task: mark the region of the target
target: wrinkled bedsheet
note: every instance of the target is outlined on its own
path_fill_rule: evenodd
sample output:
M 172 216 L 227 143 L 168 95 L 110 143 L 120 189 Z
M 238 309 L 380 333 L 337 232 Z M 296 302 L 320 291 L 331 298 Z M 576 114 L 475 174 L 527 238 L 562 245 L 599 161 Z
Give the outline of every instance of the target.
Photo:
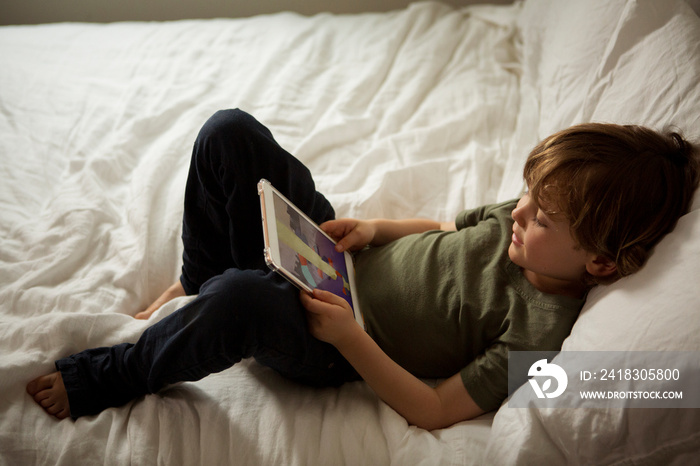
M 182 299 L 166 304 L 148 323 L 132 319 L 179 276 L 183 192 L 192 143 L 201 124 L 218 109 L 238 107 L 250 112 L 271 129 L 280 144 L 305 162 L 340 216 L 453 218 L 461 209 L 514 197 L 521 191 L 520 170 L 528 149 L 537 139 L 534 114 L 521 97 L 518 60 L 514 37 L 517 6 L 455 9 L 436 3 L 421 3 L 391 13 L 339 16 L 323 14 L 309 17 L 286 13 L 243 19 L 200 20 L 162 23 L 62 24 L 0 28 L 0 433 L 0 463 L 25 464 L 404 464 L 476 464 L 487 440 L 493 414 L 431 433 L 410 426 L 360 381 L 334 390 L 297 386 L 251 360 L 195 383 L 184 383 L 91 417 L 58 421 L 44 414 L 23 390 L 28 380 L 52 370 L 54 360 L 86 348 L 136 340 L 144 328 L 182 305 Z

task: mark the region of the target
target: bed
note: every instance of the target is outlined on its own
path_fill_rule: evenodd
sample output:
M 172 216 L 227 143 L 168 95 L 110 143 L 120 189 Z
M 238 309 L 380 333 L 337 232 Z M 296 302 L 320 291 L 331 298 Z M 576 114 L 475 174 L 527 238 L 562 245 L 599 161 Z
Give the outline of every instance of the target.
M 75 422 L 48 417 L 25 392 L 26 382 L 53 369 L 53 361 L 86 348 L 136 340 L 145 327 L 173 312 L 189 298 L 180 298 L 163 306 L 148 322 L 132 319 L 179 276 L 183 191 L 192 144 L 201 124 L 218 109 L 238 107 L 249 112 L 270 128 L 279 142 L 306 164 L 340 216 L 451 219 L 462 209 L 517 197 L 524 190 L 520 170 L 529 151 L 538 140 L 571 124 L 588 121 L 644 124 L 661 129 L 671 123 L 692 139 L 700 139 L 700 18 L 685 1 L 529 0 L 508 5 L 480 5 L 458 8 L 435 2 L 416 3 L 394 12 L 347 15 L 281 13 L 248 18 L 100 24 L 71 23 L 0 27 L 0 422 L 0 464 L 324 464 L 688 464 L 700 454 L 700 417 L 695 409 L 515 409 L 505 404 L 497 411 L 432 433 L 409 425 L 360 381 L 333 390 L 301 387 L 250 360 L 194 383 L 185 383 Z M 700 195 L 691 208 L 638 274 L 592 292 L 562 350 L 637 350 L 700 351 Z

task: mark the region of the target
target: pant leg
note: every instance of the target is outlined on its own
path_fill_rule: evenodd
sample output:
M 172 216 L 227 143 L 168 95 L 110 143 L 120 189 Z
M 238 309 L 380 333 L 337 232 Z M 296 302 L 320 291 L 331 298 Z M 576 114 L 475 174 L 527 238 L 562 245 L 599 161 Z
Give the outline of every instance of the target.
M 57 361 L 56 366 L 61 373 L 68 393 L 72 418 L 95 414 L 109 407 L 120 406 L 137 397 L 155 392 L 172 383 L 197 380 L 230 367 L 243 358 L 253 357 L 287 377 L 302 383 L 318 386 L 336 386 L 359 377 L 352 367 L 333 346 L 317 340 L 308 333 L 304 310 L 298 298 L 298 290 L 277 274 L 270 271 L 230 269 L 205 283 L 198 298 L 145 331 L 135 344 L 122 344 L 107 348 L 90 349 Z
M 188 305 L 146 330 L 137 343 L 87 350 L 56 362 L 67 389 L 73 418 L 96 413 L 110 406 L 118 406 L 146 393 L 152 393 L 171 383 L 199 379 L 211 373 L 226 369 L 243 358 L 253 357 L 288 377 L 311 385 L 335 385 L 358 378 L 354 370 L 331 345 L 318 341 L 309 334 L 296 288 L 264 266 L 261 222 L 257 185 L 259 179 L 265 177 L 319 224 L 334 217 L 334 211 L 326 199 L 316 191 L 309 170 L 276 143 L 267 129 L 244 112 L 232 110 L 218 112 L 205 124 L 195 144 L 186 191 L 185 212 L 183 223 L 184 263 L 181 281 L 189 294 L 200 292 L 199 296 Z
M 194 145 L 190 169 L 186 187 L 182 237 L 184 248 L 181 281 L 187 294 L 196 294 L 203 283 L 229 268 L 266 270 L 263 257 L 263 237 L 257 183 L 262 178 L 266 178 L 281 192 L 317 223 L 334 218 L 335 212 L 323 195 L 317 192 L 309 170 L 276 142 L 268 129 L 248 114 L 239 110 L 224 110 L 216 113 L 203 126 Z

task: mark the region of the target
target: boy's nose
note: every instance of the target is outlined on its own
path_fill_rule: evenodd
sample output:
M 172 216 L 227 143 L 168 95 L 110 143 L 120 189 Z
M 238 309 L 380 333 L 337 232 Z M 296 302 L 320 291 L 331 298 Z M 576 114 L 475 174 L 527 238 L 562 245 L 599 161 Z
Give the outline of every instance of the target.
M 515 222 L 519 225 L 524 228 L 525 226 L 525 216 L 524 212 L 526 204 L 522 198 L 513 210 L 511 215 Z
M 523 219 L 523 217 L 520 210 L 516 208 L 512 212 L 512 217 L 516 223 L 520 226 L 524 228 L 525 226 Z

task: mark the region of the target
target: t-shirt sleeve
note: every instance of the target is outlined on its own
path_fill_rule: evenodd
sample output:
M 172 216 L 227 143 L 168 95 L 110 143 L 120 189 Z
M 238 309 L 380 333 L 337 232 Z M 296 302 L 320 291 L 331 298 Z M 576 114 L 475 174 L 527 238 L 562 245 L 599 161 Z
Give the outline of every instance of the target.
M 458 230 L 472 226 L 477 225 L 484 217 L 488 206 L 483 206 L 478 208 L 466 210 L 460 213 L 456 218 L 455 223 Z
M 495 210 L 506 209 L 510 212 L 514 208 L 517 203 L 517 199 L 501 203 L 482 206 L 477 208 L 462 211 L 456 218 L 455 223 L 458 230 L 476 225 L 483 220 L 485 220 Z
M 461 380 L 469 394 L 478 406 L 486 412 L 499 408 L 503 400 L 507 397 L 508 387 L 508 348 L 503 342 L 493 344 L 460 371 Z

